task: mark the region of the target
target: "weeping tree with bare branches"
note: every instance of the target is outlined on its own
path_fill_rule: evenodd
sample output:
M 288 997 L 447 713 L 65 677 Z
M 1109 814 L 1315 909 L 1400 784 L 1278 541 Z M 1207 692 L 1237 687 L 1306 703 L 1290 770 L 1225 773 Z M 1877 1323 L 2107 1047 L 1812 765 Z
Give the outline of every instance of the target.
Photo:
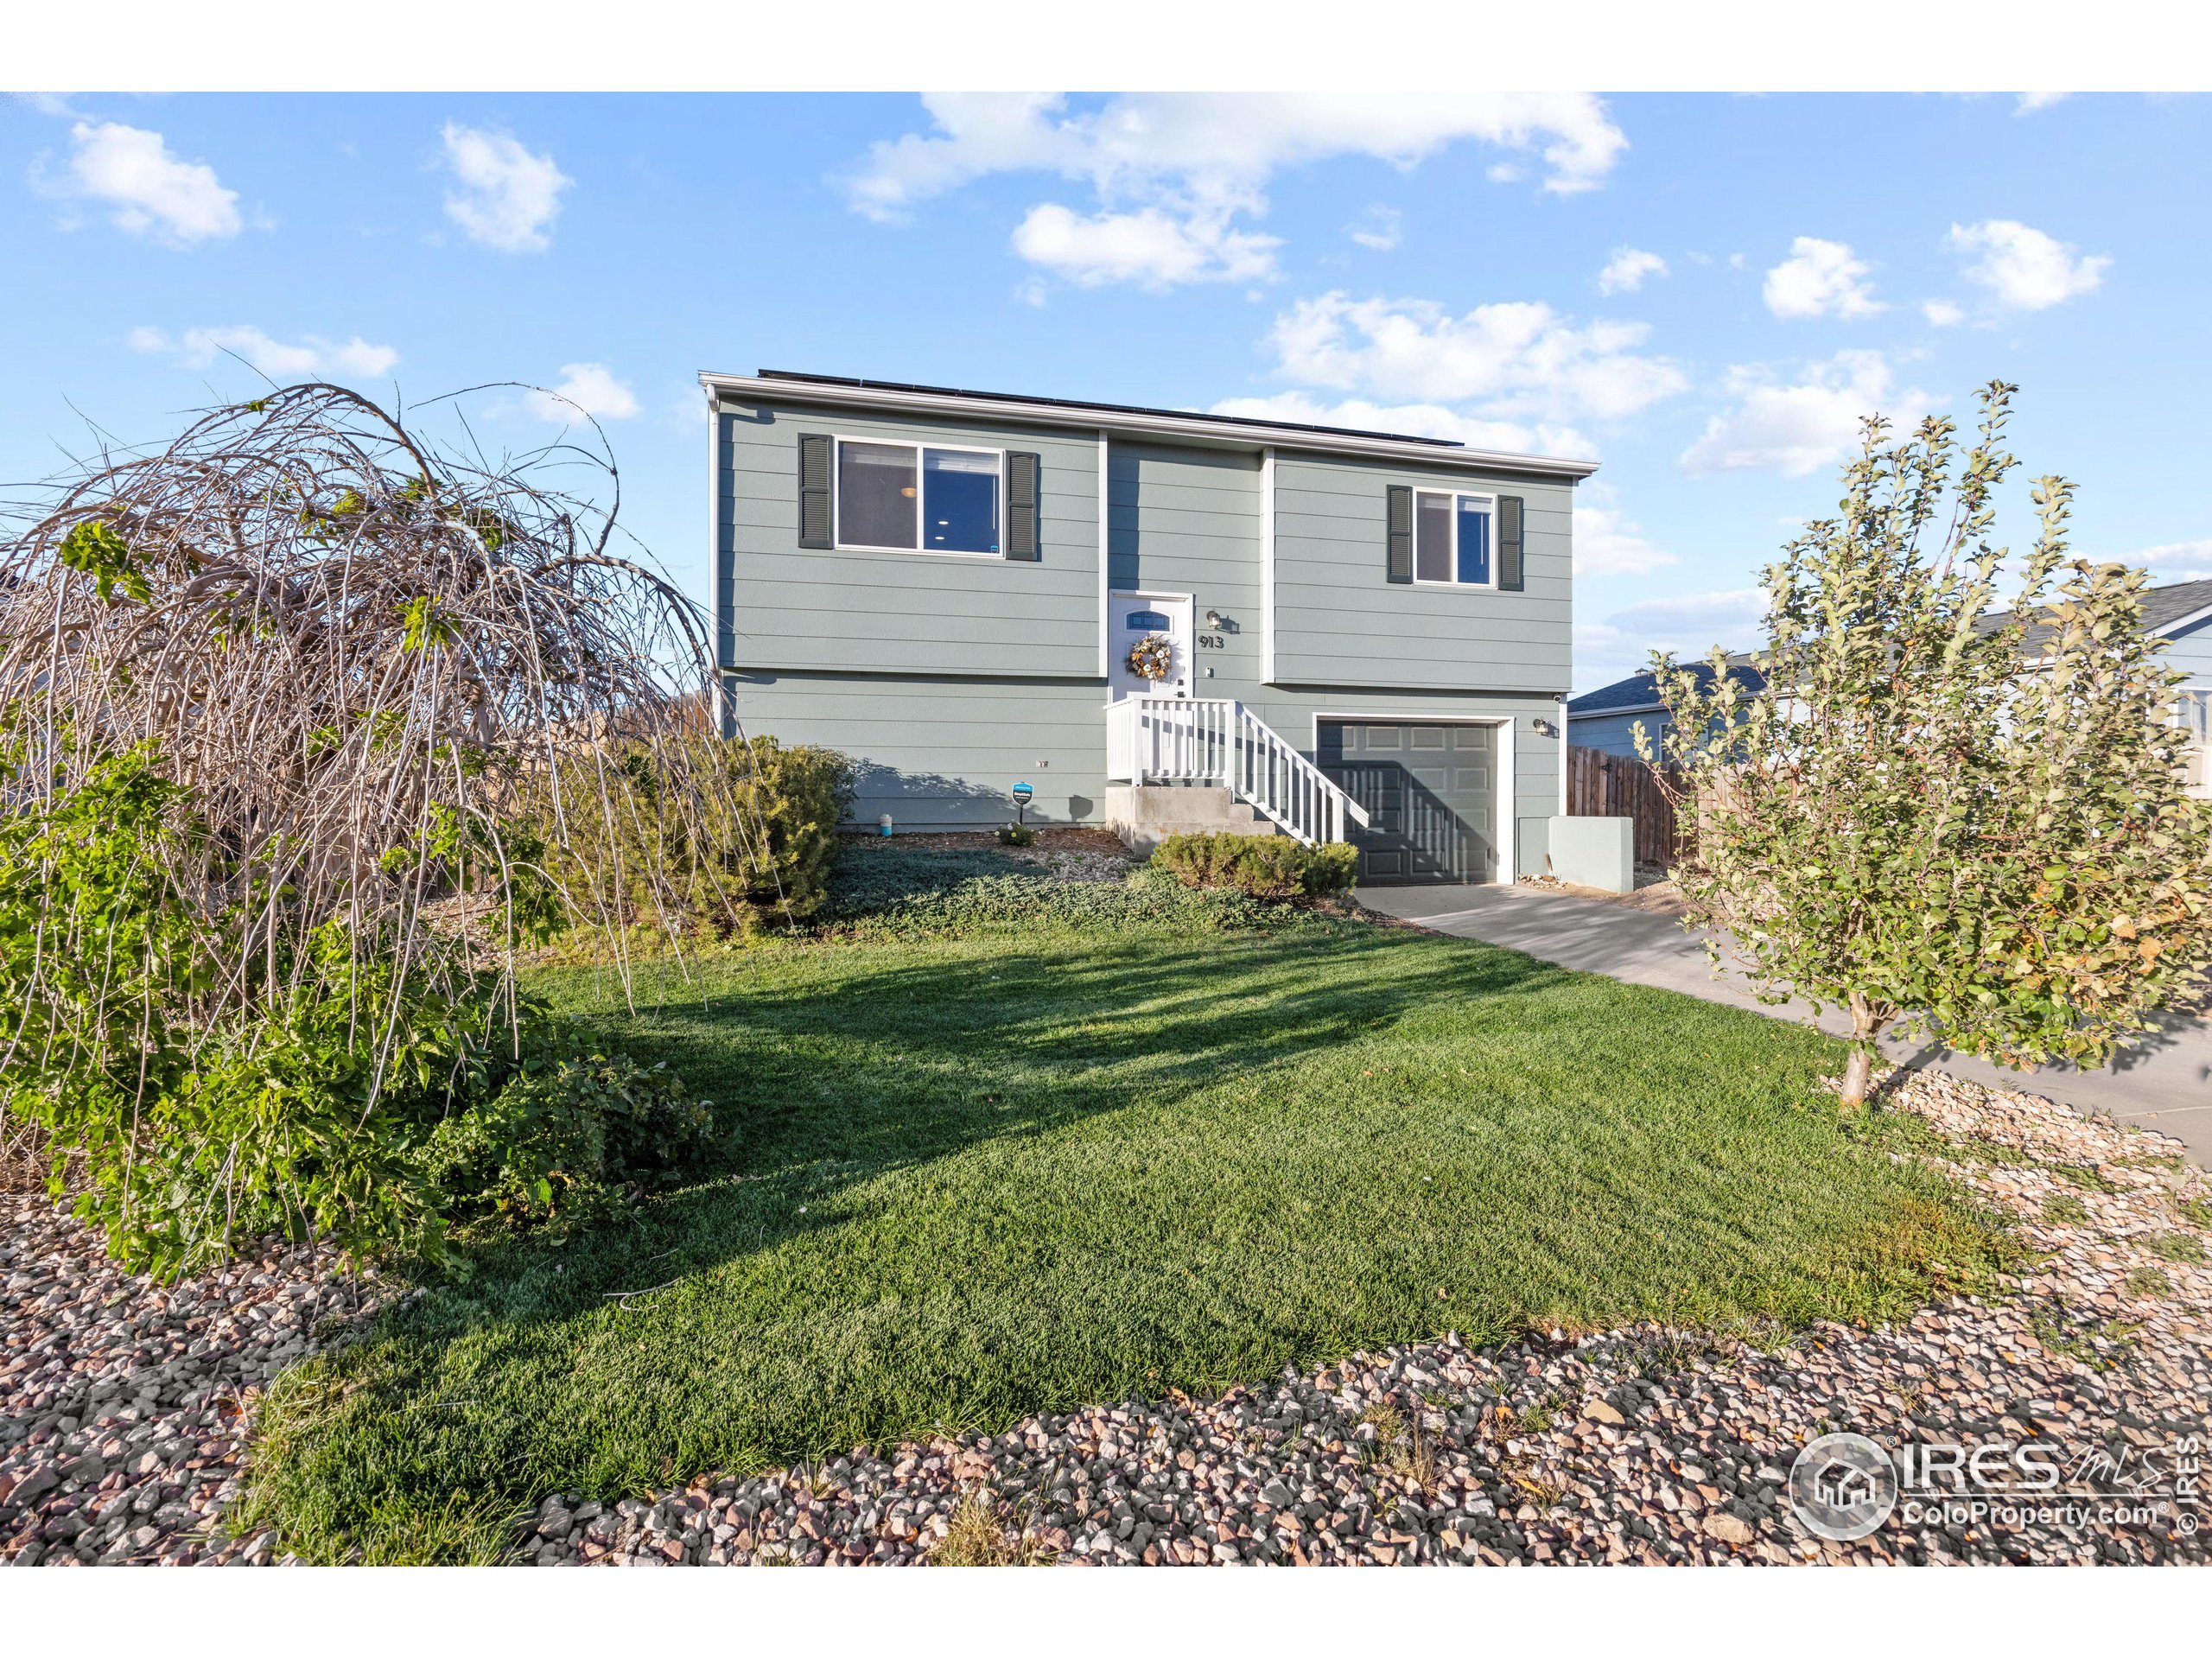
M 1853 1043 L 1841 1091 L 1847 1110 L 1866 1101 L 1882 1037 L 1909 1033 L 2008 1064 L 2102 1065 L 2159 1009 L 2201 995 L 2212 964 L 2212 804 L 2189 797 L 2183 779 L 2187 734 L 2173 720 L 2177 674 L 2141 624 L 2141 571 L 2069 557 L 2070 485 L 2047 476 L 2031 486 L 2037 529 L 2009 608 L 1998 601 L 2008 551 L 1993 542 L 1998 490 L 2016 464 L 2002 445 L 2012 386 L 1987 386 L 1978 436 L 1961 454 L 1949 421 L 1930 417 L 1902 442 L 1871 419 L 1836 516 L 1812 523 L 1765 574 L 1768 641 L 1754 659 L 1764 683 L 1750 686 L 1714 652 L 1709 680 L 1656 658 L 1657 689 L 1672 721 L 1659 746 L 1638 731 L 1638 747 L 1683 814 L 1696 813 L 1696 851 L 1675 871 L 1696 925 L 1719 927 L 1770 1002 L 1796 996 L 1849 1013 Z
M 617 552 L 614 469 L 603 454 L 566 445 L 508 464 L 430 444 L 376 404 L 342 387 L 306 384 L 208 413 L 158 452 L 104 455 L 41 494 L 0 550 L 0 1129 L 37 1135 L 56 1171 L 73 1159 L 83 1178 L 79 1205 L 128 1258 L 172 1271 L 219 1255 L 232 1236 L 279 1227 L 353 1245 L 435 1243 L 441 1204 L 423 1159 L 443 1124 L 529 1059 L 532 1012 L 514 983 L 518 950 L 552 930 L 590 924 L 617 941 L 680 917 L 734 925 L 776 878 L 743 770 L 697 730 L 711 664 L 694 608 L 653 568 Z M 686 847 L 684 891 L 655 904 L 673 842 Z M 584 491 L 546 483 L 555 467 L 586 469 Z

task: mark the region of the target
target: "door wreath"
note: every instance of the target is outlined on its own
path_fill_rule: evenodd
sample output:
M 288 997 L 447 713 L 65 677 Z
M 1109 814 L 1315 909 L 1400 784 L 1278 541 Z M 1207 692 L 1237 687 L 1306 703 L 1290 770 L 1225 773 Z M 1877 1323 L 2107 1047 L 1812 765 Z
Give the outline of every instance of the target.
M 1171 641 L 1165 634 L 1154 633 L 1139 641 L 1130 651 L 1127 658 L 1127 664 L 1131 671 L 1141 678 L 1155 683 L 1165 680 L 1172 671 L 1173 652 Z

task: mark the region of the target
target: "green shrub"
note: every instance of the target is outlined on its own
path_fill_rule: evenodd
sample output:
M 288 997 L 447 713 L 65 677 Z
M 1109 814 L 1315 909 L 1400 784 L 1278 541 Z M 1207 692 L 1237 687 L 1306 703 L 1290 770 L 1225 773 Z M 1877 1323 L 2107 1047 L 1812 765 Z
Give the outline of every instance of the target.
M 1001 825 L 996 832 L 996 838 L 1002 846 L 1027 847 L 1035 843 L 1037 837 L 1036 830 L 1023 823 L 1016 822 Z
M 837 931 L 864 938 L 911 938 L 957 936 L 1014 927 L 1093 931 L 1273 930 L 1306 923 L 1304 913 L 1235 890 L 1209 891 L 1189 888 L 1165 872 L 1140 868 L 1123 882 L 1055 880 L 991 850 L 941 853 L 887 849 L 853 851 L 836 871 L 829 903 L 817 919 Z
M 817 747 L 785 747 L 766 735 L 748 739 L 684 738 L 680 761 L 694 774 L 710 777 L 719 768 L 727 787 L 669 799 L 653 760 L 642 748 L 626 753 L 612 777 L 605 811 L 569 812 L 567 850 L 559 871 L 580 927 L 594 930 L 610 919 L 684 933 L 751 933 L 764 926 L 806 921 L 823 906 L 837 846 L 837 828 L 850 805 L 854 766 L 843 754 Z M 595 915 L 588 893 L 608 898 L 617 916 Z
M 465 944 L 446 938 L 404 956 L 389 938 L 357 939 L 341 918 L 327 920 L 296 949 L 273 940 L 266 953 L 236 965 L 214 961 L 162 850 L 176 838 L 200 836 L 191 791 L 158 778 L 146 753 L 136 751 L 99 762 L 80 786 L 0 815 L 0 1116 L 34 1127 L 58 1199 L 65 1168 L 78 1173 L 73 1209 L 131 1269 L 174 1277 L 224 1258 L 233 1241 L 271 1234 L 323 1239 L 357 1254 L 398 1249 L 441 1259 L 448 1218 L 480 1213 L 505 1193 L 458 1150 L 505 1136 L 500 1169 L 544 1164 L 524 1186 L 555 1171 L 618 1185 L 695 1152 L 703 1110 L 667 1101 L 668 1084 L 602 1056 L 573 1057 L 574 1034 L 543 1027 L 542 1010 L 505 996 L 499 975 L 470 969 Z M 606 1117 L 607 1151 L 596 1163 L 570 1150 L 590 1116 Z M 517 1060 L 511 1015 L 532 1032 L 530 1060 Z M 77 941 L 72 951 L 41 948 L 57 935 Z
M 661 1065 L 647 1068 L 625 1057 L 582 1052 L 531 1058 L 493 1095 L 446 1118 L 433 1128 L 417 1154 L 423 1178 L 442 1198 L 446 1215 L 456 1222 L 498 1221 L 516 1224 L 599 1214 L 623 1196 L 635 1196 L 703 1160 L 715 1136 L 711 1106 L 689 1098 L 678 1080 Z
M 1310 849 L 1286 836 L 1254 836 L 1227 834 L 1172 836 L 1162 842 L 1153 855 L 1153 865 L 1170 872 L 1187 886 L 1207 888 L 1233 887 L 1261 899 L 1280 900 L 1324 897 L 1341 893 L 1351 886 L 1357 873 L 1357 850 L 1345 842 L 1332 842 Z

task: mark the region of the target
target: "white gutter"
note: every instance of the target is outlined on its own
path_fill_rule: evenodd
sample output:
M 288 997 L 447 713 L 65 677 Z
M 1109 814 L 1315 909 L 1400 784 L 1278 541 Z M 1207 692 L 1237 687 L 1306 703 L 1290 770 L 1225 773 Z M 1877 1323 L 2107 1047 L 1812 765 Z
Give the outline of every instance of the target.
M 1657 701 L 1637 705 L 1627 705 L 1579 711 L 1569 711 L 1567 717 L 1570 721 L 1611 717 L 1623 715 L 1664 712 L 1667 706 Z
M 1371 457 L 1459 470 L 1507 471 L 1581 480 L 1596 472 L 1599 462 L 1471 449 L 1382 436 L 1341 435 L 1220 421 L 1199 415 L 1143 415 L 1080 405 L 1045 405 L 1013 400 L 704 373 L 698 378 L 710 396 L 756 403 L 827 405 L 905 411 L 973 420 L 989 419 L 1128 436 L 1179 437 L 1229 443 L 1255 451 L 1266 448 L 1318 454 Z

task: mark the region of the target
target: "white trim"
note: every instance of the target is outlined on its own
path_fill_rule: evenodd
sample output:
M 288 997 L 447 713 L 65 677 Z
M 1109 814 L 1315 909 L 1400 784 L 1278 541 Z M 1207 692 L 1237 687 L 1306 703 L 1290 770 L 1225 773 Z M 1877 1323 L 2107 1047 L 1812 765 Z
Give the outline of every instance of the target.
M 1476 592 L 1497 592 L 1500 560 L 1497 545 L 1497 493 L 1458 489 L 1422 488 L 1415 486 L 1413 506 L 1413 584 L 1418 587 L 1456 588 Z M 1421 577 L 1420 535 L 1421 497 L 1445 497 L 1452 503 L 1450 514 L 1451 542 L 1448 556 L 1453 575 L 1445 582 Z M 1458 579 L 1459 558 L 1458 535 L 1461 513 L 1459 503 L 1469 500 L 1486 501 L 1489 505 L 1485 511 L 1491 523 L 1489 563 L 1491 578 L 1484 582 L 1466 582 Z
M 925 412 L 977 423 L 1000 421 L 1026 425 L 1211 440 L 1253 451 L 1268 445 L 1304 453 L 1379 457 L 1463 471 L 1499 470 L 1580 480 L 1598 471 L 1599 462 L 1443 446 L 1376 435 L 1339 435 L 1243 425 L 1197 415 L 1141 415 L 1080 404 L 1057 406 L 1010 400 L 701 372 L 700 382 L 715 393 L 741 401 L 779 405 L 830 405 Z
M 2209 606 L 2176 618 L 2148 632 L 2155 637 L 2168 637 L 2177 631 L 2212 617 L 2212 606 Z
M 1101 429 L 1096 435 L 1097 454 L 1097 548 L 1099 607 L 1099 673 L 1102 679 L 1111 680 L 1109 607 L 1110 599 L 1110 512 L 1109 440 L 1108 433 Z
M 1324 721 L 1348 721 L 1379 725 L 1413 723 L 1491 726 L 1500 729 L 1496 765 L 1502 786 L 1493 791 L 1499 876 L 1495 885 L 1511 886 L 1517 880 L 1517 774 L 1514 769 L 1516 715 L 1455 713 L 1404 713 L 1378 710 L 1334 711 L 1317 709 L 1312 715 L 1313 753 L 1319 754 L 1319 726 Z
M 832 514 L 832 550 L 1004 560 L 1010 512 L 1007 481 L 1007 450 L 986 446 L 948 443 L 834 432 L 830 490 Z M 887 448 L 907 448 L 914 453 L 916 544 L 909 548 L 844 542 L 842 538 L 842 445 L 849 442 Z M 922 544 L 926 467 L 923 457 L 930 450 L 994 455 L 998 459 L 995 501 L 999 550 L 988 551 L 930 548 Z
M 1570 817 L 1569 767 L 1571 758 L 1571 722 L 1566 709 L 1567 698 L 1562 694 L 1557 703 L 1560 716 L 1558 722 L 1560 747 L 1559 755 L 1559 817 Z
M 1262 645 L 1262 683 L 1272 683 L 1275 677 L 1276 657 L 1275 531 L 1275 449 L 1270 446 L 1262 450 L 1261 486 L 1261 575 Z

